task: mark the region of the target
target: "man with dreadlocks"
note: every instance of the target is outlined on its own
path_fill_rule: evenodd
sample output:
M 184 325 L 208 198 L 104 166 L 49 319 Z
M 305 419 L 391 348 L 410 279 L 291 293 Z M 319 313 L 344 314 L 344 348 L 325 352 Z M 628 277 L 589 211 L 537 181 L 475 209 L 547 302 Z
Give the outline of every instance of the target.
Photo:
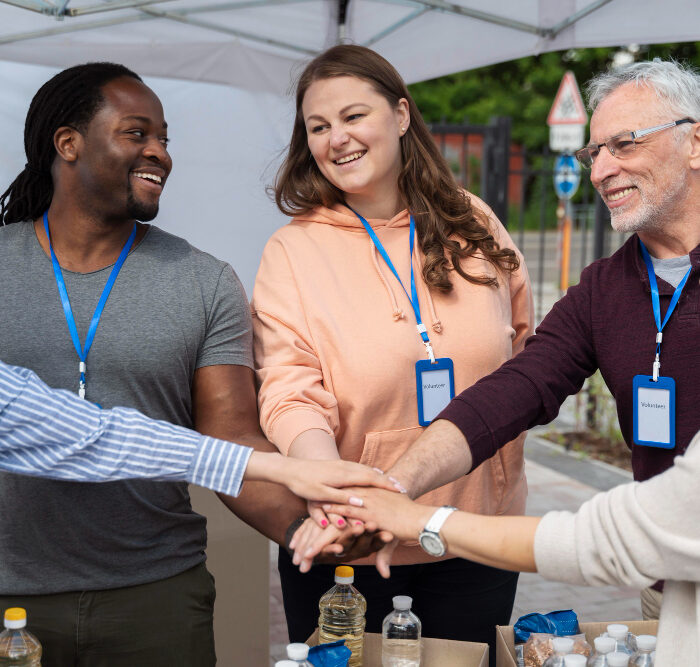
M 148 415 L 265 451 L 275 451 L 259 432 L 253 376 L 249 306 L 242 288 L 231 267 L 154 226 L 145 225 L 158 213 L 159 199 L 171 169 L 166 124 L 160 101 L 135 73 L 118 64 L 94 63 L 66 69 L 44 84 L 31 102 L 25 125 L 26 166 L 0 199 L 0 313 L 0 336 L 3 362 L 33 369 L 49 386 L 71 390 L 104 408 L 127 405 Z M 210 666 L 215 663 L 212 623 L 214 584 L 204 565 L 205 519 L 192 511 L 185 482 L 118 481 L 105 484 L 81 484 L 0 473 L 0 607 L 25 606 L 44 648 L 43 664 L 48 667 L 146 665 Z M 239 498 L 222 497 L 231 510 L 269 537 L 281 542 L 286 528 L 305 511 L 305 504 L 279 486 L 249 482 Z
M 135 73 L 116 64 L 94 63 L 66 69 L 43 85 L 32 100 L 25 123 L 26 166 L 0 199 L 0 213 L 5 226 L 0 229 L 0 337 L 4 362 L 32 368 L 50 386 L 68 389 L 105 408 L 120 405 L 136 408 L 150 416 L 239 442 L 258 431 L 253 385 L 248 304 L 232 268 L 146 222 L 154 219 L 172 164 L 167 149 L 167 126 L 160 101 Z M 212 631 L 213 582 L 204 565 L 205 519 L 191 510 L 186 484 L 139 480 L 87 485 L 4 474 L 0 478 L 0 606 L 25 606 L 44 647 L 44 665 L 211 665 L 215 662 Z

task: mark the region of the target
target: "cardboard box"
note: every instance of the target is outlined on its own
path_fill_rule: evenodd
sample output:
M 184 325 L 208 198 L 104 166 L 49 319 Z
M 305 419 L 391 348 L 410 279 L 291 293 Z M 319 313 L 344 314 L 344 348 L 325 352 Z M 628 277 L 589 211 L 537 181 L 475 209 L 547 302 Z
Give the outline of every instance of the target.
M 422 647 L 421 667 L 488 667 L 489 661 L 488 657 L 489 649 L 487 644 L 428 638 L 422 638 Z M 381 648 L 382 638 L 380 634 L 366 633 L 363 652 L 363 667 L 381 667 Z M 318 645 L 318 629 L 306 642 L 311 646 Z
M 609 623 L 622 623 L 628 626 L 631 632 L 636 635 L 643 634 L 657 635 L 658 621 L 607 621 L 604 622 L 579 623 L 580 630 L 585 633 L 588 643 L 593 647 L 594 639 L 604 633 Z M 515 656 L 513 626 L 496 626 L 496 667 L 517 667 Z

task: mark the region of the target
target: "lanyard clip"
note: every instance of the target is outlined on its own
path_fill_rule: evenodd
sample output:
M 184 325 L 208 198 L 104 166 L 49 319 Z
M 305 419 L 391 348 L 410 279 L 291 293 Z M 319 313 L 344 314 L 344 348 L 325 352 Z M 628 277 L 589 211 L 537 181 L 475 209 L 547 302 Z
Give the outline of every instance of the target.
M 431 363 L 435 363 L 436 362 L 434 353 L 430 342 L 425 340 L 424 345 L 425 345 L 428 356 Z
M 652 377 L 654 382 L 658 381 L 659 375 L 660 366 L 659 355 L 657 354 L 653 363 L 653 373 Z
M 79 363 L 79 371 L 80 375 L 79 382 L 78 394 L 80 398 L 84 399 L 86 394 L 86 385 L 85 378 L 86 368 L 86 364 L 82 359 Z

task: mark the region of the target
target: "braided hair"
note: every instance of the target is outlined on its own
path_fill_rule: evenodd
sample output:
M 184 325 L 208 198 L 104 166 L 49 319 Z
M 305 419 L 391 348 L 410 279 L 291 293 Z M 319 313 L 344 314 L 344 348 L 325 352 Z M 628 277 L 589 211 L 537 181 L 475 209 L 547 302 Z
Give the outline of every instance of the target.
M 51 169 L 56 153 L 54 145 L 54 134 L 59 127 L 70 126 L 81 132 L 105 103 L 101 88 L 112 80 L 122 77 L 130 77 L 142 81 L 137 74 L 120 64 L 100 62 L 78 65 L 64 70 L 45 83 L 37 92 L 32 100 L 26 117 L 24 133 L 24 144 L 27 161 L 25 167 L 0 197 L 0 220 L 4 225 L 38 218 L 50 205 L 54 190 Z

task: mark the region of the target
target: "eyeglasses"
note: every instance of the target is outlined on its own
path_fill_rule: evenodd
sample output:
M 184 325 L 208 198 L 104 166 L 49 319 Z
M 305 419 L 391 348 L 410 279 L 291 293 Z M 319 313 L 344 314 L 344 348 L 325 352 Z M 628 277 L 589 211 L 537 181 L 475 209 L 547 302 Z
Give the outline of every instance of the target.
M 574 154 L 577 160 L 586 168 L 590 168 L 599 154 L 602 147 L 606 146 L 612 156 L 623 159 L 631 156 L 635 149 L 637 139 L 644 137 L 663 130 L 672 128 L 685 123 L 692 123 L 696 122 L 689 118 L 685 118 L 680 120 L 649 128 L 635 131 L 629 131 L 618 134 L 599 144 L 591 144 L 575 152 Z

